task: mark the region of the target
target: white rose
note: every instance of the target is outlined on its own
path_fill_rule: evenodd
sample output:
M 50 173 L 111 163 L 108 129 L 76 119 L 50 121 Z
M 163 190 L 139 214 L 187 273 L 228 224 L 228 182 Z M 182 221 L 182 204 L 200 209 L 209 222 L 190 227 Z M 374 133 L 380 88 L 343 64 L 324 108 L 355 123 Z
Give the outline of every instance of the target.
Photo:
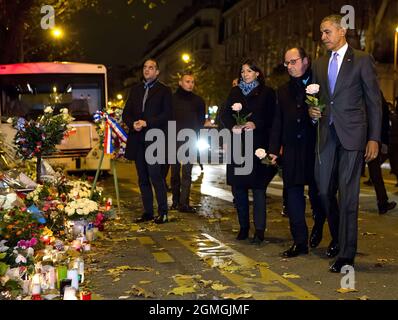
M 7 119 L 7 123 L 10 124 L 12 124 L 13 120 L 11 117 Z
M 46 107 L 44 110 L 44 113 L 53 113 L 53 108 L 49 106 L 50 107 Z
M 256 149 L 255 154 L 260 160 L 265 158 L 267 154 L 265 150 L 261 148 L 257 149 L 257 151 Z
M 67 115 L 69 112 L 67 108 L 63 108 L 59 111 L 62 113 Z
M 311 95 L 319 93 L 320 87 L 320 85 L 316 84 L 312 84 L 306 87 L 306 93 Z
M 234 111 L 238 111 L 242 110 L 242 104 L 240 103 L 234 103 L 232 106 L 232 110 Z

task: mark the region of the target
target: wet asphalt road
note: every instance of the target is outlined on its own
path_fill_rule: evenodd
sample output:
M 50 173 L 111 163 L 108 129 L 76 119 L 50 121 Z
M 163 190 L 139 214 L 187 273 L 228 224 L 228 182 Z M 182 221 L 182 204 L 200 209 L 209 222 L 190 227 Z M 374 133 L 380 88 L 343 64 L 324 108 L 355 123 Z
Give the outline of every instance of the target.
M 225 183 L 225 166 L 205 165 L 203 173 L 198 166 L 194 166 L 191 204 L 197 206 L 198 214 L 188 214 L 175 211 L 169 212 L 169 223 L 158 225 L 152 223 L 134 224 L 133 219 L 143 214 L 135 170 L 132 163 L 118 162 L 117 169 L 121 199 L 121 209 L 117 219 L 108 222 L 102 239 L 94 242 L 92 251 L 86 254 L 87 286 L 101 299 L 211 299 L 242 298 L 263 300 L 286 299 L 355 299 L 398 299 L 398 208 L 385 215 L 378 214 L 373 188 L 361 183 L 358 252 L 355 268 L 355 292 L 339 293 L 343 274 L 333 274 L 328 271 L 331 260 L 324 255 L 330 240 L 327 224 L 324 229 L 324 238 L 318 248 L 311 250 L 309 254 L 290 259 L 284 259 L 279 255 L 291 245 L 288 219 L 280 214 L 282 203 L 282 184 L 278 176 L 272 182 L 267 194 L 267 220 L 266 241 L 260 245 L 253 245 L 246 241 L 235 240 L 239 227 L 229 188 Z M 384 169 L 386 185 L 390 199 L 398 201 L 394 178 Z M 100 181 L 105 188 L 105 192 L 113 196 L 116 202 L 112 175 Z M 311 207 L 307 205 L 307 223 L 312 228 Z M 169 193 L 169 206 L 172 197 Z

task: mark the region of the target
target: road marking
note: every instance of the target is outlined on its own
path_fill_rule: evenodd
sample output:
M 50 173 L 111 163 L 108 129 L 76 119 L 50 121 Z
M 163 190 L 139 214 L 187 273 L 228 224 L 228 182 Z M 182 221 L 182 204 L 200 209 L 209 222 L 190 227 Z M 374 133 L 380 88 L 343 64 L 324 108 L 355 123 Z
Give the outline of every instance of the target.
M 166 252 L 152 252 L 152 254 L 158 263 L 172 263 L 176 261 Z
M 241 289 L 253 295 L 253 299 L 262 300 L 290 299 L 309 300 L 317 300 L 318 298 L 295 284 L 288 281 L 276 273 L 268 269 L 267 263 L 260 263 L 248 257 L 233 249 L 207 234 L 202 233 L 200 238 L 192 241 L 176 237 L 176 239 L 188 249 L 203 259 L 212 267 L 216 267 L 221 274 Z
M 151 237 L 137 237 L 137 240 L 141 243 L 139 244 L 146 245 L 154 245 L 155 243 L 152 239 Z

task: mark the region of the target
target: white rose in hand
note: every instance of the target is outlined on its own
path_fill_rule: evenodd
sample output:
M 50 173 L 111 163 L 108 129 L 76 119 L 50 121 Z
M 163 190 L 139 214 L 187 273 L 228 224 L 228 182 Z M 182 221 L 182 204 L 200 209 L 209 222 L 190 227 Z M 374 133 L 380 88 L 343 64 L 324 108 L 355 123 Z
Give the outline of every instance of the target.
M 319 93 L 320 87 L 320 85 L 318 84 L 312 84 L 306 87 L 306 93 L 312 95 Z
M 45 108 L 44 113 L 53 113 L 53 108 L 49 106 Z
M 240 103 L 234 103 L 232 106 L 232 110 L 235 111 L 239 112 L 240 111 L 242 110 L 242 104 Z
M 267 155 L 266 151 L 264 149 L 260 148 L 255 151 L 255 155 L 261 160 L 265 158 Z

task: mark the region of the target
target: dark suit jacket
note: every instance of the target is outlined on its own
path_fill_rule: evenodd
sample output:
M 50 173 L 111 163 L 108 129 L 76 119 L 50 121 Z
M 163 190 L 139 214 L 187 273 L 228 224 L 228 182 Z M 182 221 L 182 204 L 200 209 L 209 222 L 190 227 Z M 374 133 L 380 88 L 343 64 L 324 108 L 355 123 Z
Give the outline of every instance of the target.
M 320 150 L 322 150 L 328 140 L 330 115 L 332 115 L 336 132 L 343 147 L 348 150 L 355 151 L 361 151 L 365 149 L 368 140 L 372 140 L 380 142 L 382 111 L 381 106 L 381 96 L 376 74 L 374 61 L 372 57 L 366 53 L 354 49 L 349 46 L 341 66 L 336 83 L 333 95 L 329 92 L 328 69 L 330 54 L 322 57 L 313 63 L 313 83 L 320 84 L 320 97 L 327 106 L 320 121 Z
M 283 153 L 281 158 L 283 182 L 284 187 L 314 183 L 315 144 L 316 136 L 316 127 L 313 125 L 308 113 L 308 107 L 305 101 L 305 87 L 300 78 L 298 80 L 291 78 L 289 82 L 281 86 L 277 91 L 277 106 L 274 118 L 270 141 L 269 153 L 278 155 L 282 145 L 283 147 Z
M 171 89 L 162 83 L 157 81 L 149 91 L 145 106 L 144 112 L 142 112 L 142 103 L 145 91 L 143 83 L 135 85 L 131 88 L 130 93 L 123 112 L 123 120 L 129 128 L 129 132 L 125 155 L 126 158 L 130 160 L 135 160 L 139 144 L 145 145 L 145 147 L 153 142 L 145 142 L 145 134 L 150 129 L 160 129 L 166 132 L 167 130 L 167 122 L 171 119 L 172 97 Z M 133 129 L 133 123 L 138 120 L 145 120 L 148 126 L 139 132 L 138 132 Z

